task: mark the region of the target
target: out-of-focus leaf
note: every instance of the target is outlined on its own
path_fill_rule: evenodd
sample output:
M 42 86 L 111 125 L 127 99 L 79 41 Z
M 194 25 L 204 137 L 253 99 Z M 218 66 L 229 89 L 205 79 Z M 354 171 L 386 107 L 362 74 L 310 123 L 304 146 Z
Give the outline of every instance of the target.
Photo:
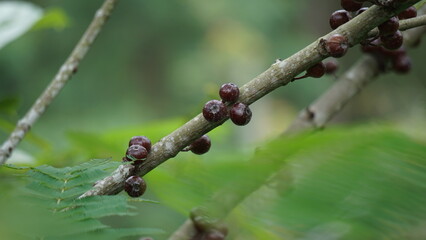
M 51 9 L 47 9 L 44 15 L 40 20 L 36 22 L 32 29 L 35 30 L 45 29 L 48 28 L 52 28 L 59 31 L 65 28 L 70 25 L 70 20 L 68 16 L 63 9 L 59 8 L 49 8 Z
M 260 224 L 271 231 L 270 236 L 285 236 L 289 239 L 351 239 L 360 239 L 364 236 L 376 239 L 384 237 L 395 236 L 405 239 L 426 217 L 426 207 L 422 206 L 426 195 L 426 145 L 417 142 L 404 135 L 389 128 L 365 127 L 346 127 L 311 133 L 307 133 L 293 137 L 283 137 L 268 143 L 258 149 L 254 157 L 248 161 L 240 161 L 244 157 L 237 153 L 227 161 L 201 161 L 194 156 L 180 157 L 147 176 L 161 202 L 186 215 L 190 209 L 198 204 L 204 206 L 213 218 L 223 218 L 236 207 L 236 214 L 241 213 L 245 217 L 236 217 L 241 227 L 246 228 L 252 236 L 266 236 L 259 230 L 252 229 L 247 222 L 257 218 Z M 246 239 L 259 239 L 255 237 Z M 275 226 L 273 230 L 269 226 Z
M 418 9 L 422 7 L 422 6 L 426 4 L 426 0 L 422 0 L 424 1 L 421 1 L 416 4 L 415 5 L 416 8 Z
M 247 211 L 256 213 L 256 217 L 262 220 L 265 227 L 273 223 L 283 227 L 273 230 L 290 233 L 287 239 L 419 239 L 425 234 L 418 227 L 423 225 L 426 217 L 426 208 L 424 204 L 426 197 L 426 146 L 390 129 L 376 128 L 345 128 L 341 129 L 331 129 L 308 136 L 277 140 L 269 144 L 256 155 L 265 157 L 264 161 L 270 158 L 288 158 L 281 171 L 285 174 L 275 175 L 274 181 L 267 181 L 272 188 L 265 185 L 247 199 L 243 208 Z
M 244 159 L 249 159 L 245 154 L 233 152 L 235 154 L 220 154 L 202 159 L 202 156 L 196 156 L 191 153 L 182 153 L 177 159 L 172 159 L 163 167 L 158 168 L 145 177 L 151 186 L 150 189 L 155 192 L 156 196 L 160 198 L 160 202 L 174 209 L 186 216 L 191 209 L 209 200 L 212 194 L 222 187 L 233 181 L 237 177 L 242 177 L 243 173 L 247 177 L 255 172 L 250 172 L 250 167 Z M 237 175 L 234 171 L 238 171 Z
M 18 107 L 19 101 L 20 100 L 16 97 L 6 97 L 8 98 L 4 98 L 0 99 L 0 114 L 12 115 L 16 115 L 16 111 Z
M 17 1 L 5 1 L 0 3 L 0 48 L 4 47 L 7 44 L 20 36 L 30 29 L 33 24 L 41 18 L 43 11 L 40 7 L 30 3 Z
M 274 209 L 275 218 L 279 219 L 288 229 L 299 232 L 303 232 L 303 239 L 417 239 L 422 233 L 417 228 L 425 223 L 426 209 L 424 203 L 426 199 L 426 146 L 415 142 L 403 136 L 389 132 L 375 133 L 357 136 L 353 133 L 345 138 L 341 137 L 341 142 L 346 141 L 352 143 L 343 148 L 337 148 L 331 146 L 296 159 L 289 164 L 294 179 Z
M 19 188 L 20 196 L 19 201 L 13 202 L 6 209 L 2 209 L 2 215 L 0 219 L 7 224 L 7 234 L 15 235 L 37 236 L 44 239 L 117 239 L 121 237 L 148 234 L 161 234 L 162 230 L 149 228 L 113 228 L 101 222 L 100 218 L 111 216 L 131 216 L 136 215 L 135 208 L 125 195 L 103 196 L 93 196 L 80 199 L 76 199 L 79 195 L 92 187 L 93 181 L 92 175 L 98 179 L 107 175 L 112 168 L 117 166 L 117 162 L 112 162 L 107 159 L 96 159 L 73 167 L 57 168 L 45 165 L 32 168 L 24 168 L 8 165 L 6 167 L 18 170 L 24 171 L 25 180 L 29 183 L 25 188 Z M 152 203 L 152 200 L 138 199 L 137 202 Z M 0 197 L 0 201 L 8 201 Z

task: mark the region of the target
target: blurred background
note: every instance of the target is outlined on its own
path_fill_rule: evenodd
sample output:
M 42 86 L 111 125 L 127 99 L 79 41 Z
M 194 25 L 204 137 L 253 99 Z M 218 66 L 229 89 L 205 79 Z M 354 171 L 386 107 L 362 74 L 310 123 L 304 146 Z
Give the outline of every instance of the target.
M 111 158 L 118 161 L 124 154 L 128 139 L 135 135 L 147 135 L 154 143 L 200 112 L 206 101 L 218 98 L 219 87 L 224 83 L 231 82 L 241 86 L 268 68 L 278 58 L 286 58 L 331 30 L 328 21 L 331 12 L 341 8 L 339 1 L 225 0 L 207 1 L 193 0 L 167 1 L 145 0 L 120 1 L 112 15 L 72 78 L 44 114 L 36 123 L 12 157 L 9 163 L 33 165 L 48 164 L 57 167 L 69 166 L 94 158 Z M 24 115 L 54 76 L 85 30 L 103 0 L 34 0 L 26 2 L 39 12 L 40 19 L 24 34 L 0 48 L 0 143 L 5 140 L 17 121 Z M 390 123 L 417 138 L 425 140 L 426 114 L 426 70 L 423 66 L 426 49 L 425 43 L 408 51 L 414 63 L 411 72 L 405 75 L 390 73 L 382 75 L 350 103 L 332 122 L 341 124 Z M 228 158 L 249 158 L 256 147 L 282 133 L 301 109 L 313 101 L 336 80 L 336 76 L 326 76 L 319 79 L 310 78 L 292 83 L 275 91 L 252 105 L 253 119 L 249 126 L 237 127 L 228 122 L 211 133 L 212 143 L 211 155 L 198 157 L 179 156 L 171 161 L 189 158 L 201 161 L 224 161 Z M 142 223 L 172 231 L 185 219 L 184 209 L 176 211 L 163 204 L 140 210 L 153 219 L 128 220 L 129 224 L 137 225 Z M 356 46 L 339 63 L 338 77 L 362 55 Z M 148 191 L 149 198 L 157 199 L 157 195 Z M 6 180 L 4 173 L 0 177 Z

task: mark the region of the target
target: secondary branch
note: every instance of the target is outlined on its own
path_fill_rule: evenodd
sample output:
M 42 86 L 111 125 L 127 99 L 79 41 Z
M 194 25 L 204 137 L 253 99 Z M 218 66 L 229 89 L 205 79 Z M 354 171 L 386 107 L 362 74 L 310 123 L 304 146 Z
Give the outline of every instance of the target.
M 403 31 L 426 25 L 426 15 L 422 15 L 417 17 L 403 20 L 400 20 L 399 25 L 399 30 Z M 376 28 L 369 32 L 368 37 L 375 37 L 379 35 L 379 30 Z

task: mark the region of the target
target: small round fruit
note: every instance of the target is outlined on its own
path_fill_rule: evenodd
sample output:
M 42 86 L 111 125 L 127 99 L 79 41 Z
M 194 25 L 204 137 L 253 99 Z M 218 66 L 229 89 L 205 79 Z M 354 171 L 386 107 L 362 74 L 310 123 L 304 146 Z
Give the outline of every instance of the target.
M 394 34 L 399 28 L 399 20 L 397 17 L 393 17 L 391 18 L 380 25 L 378 26 L 379 32 L 381 36 L 385 36 Z
M 403 74 L 409 72 L 411 69 L 411 60 L 409 56 L 405 55 L 400 55 L 392 60 L 392 67 L 395 72 Z
M 230 111 L 230 117 L 233 123 L 240 126 L 243 126 L 249 123 L 251 119 L 252 115 L 252 113 L 249 107 L 249 106 L 246 105 L 242 103 L 235 103 L 232 107 Z
M 368 10 L 368 7 L 364 7 L 360 9 L 354 14 L 357 16 L 367 10 Z
M 413 18 L 417 16 L 417 10 L 414 6 L 410 6 L 412 7 L 409 7 L 400 13 L 398 14 L 398 18 L 401 20 L 406 19 Z
M 189 150 L 195 154 L 196 154 L 200 155 L 205 153 L 208 152 L 211 146 L 211 142 L 210 138 L 206 135 L 203 135 L 203 136 L 199 138 L 190 144 L 189 149 Z
M 126 158 L 130 161 L 142 160 L 146 158 L 148 154 L 148 152 L 145 147 L 144 147 L 140 145 L 133 145 L 129 146 L 126 152 Z
M 129 196 L 134 197 L 140 197 L 145 192 L 147 187 L 146 184 L 146 183 L 141 177 L 137 176 L 131 176 L 125 181 L 124 185 L 124 189 L 128 194 Z
M 140 145 L 144 147 L 148 152 L 148 154 L 151 150 L 151 143 L 150 139 L 145 136 L 133 136 L 130 140 L 129 142 L 129 146 L 134 145 Z
M 341 4 L 342 8 L 348 11 L 353 11 L 351 12 L 359 10 L 362 6 L 362 3 L 358 2 L 354 0 L 341 0 Z
M 338 64 L 337 61 L 333 60 L 326 62 L 325 65 L 325 73 L 328 74 L 332 74 L 336 72 L 338 68 Z
M 350 14 L 345 10 L 338 10 L 336 11 L 331 14 L 329 21 L 330 26 L 333 30 L 337 28 L 350 20 L 351 18 Z
M 403 43 L 403 37 L 402 33 L 399 30 L 394 33 L 395 34 L 385 36 L 381 36 L 380 39 L 382 43 L 383 47 L 387 48 L 388 49 L 393 50 L 397 49 L 401 47 Z
M 227 84 L 223 84 L 220 89 L 219 94 L 221 98 L 224 102 L 228 102 L 233 103 L 237 101 L 239 96 L 239 89 L 237 85 L 232 83 L 225 83 Z
M 312 66 L 306 70 L 306 75 L 311 77 L 318 78 L 322 77 L 325 73 L 325 64 L 322 62 L 320 62 Z
M 210 122 L 217 122 L 223 119 L 227 116 L 227 109 L 224 103 L 218 100 L 209 100 L 205 105 L 203 109 L 203 115 L 206 120 Z
M 337 58 L 341 57 L 345 55 L 349 47 L 348 41 L 347 37 L 344 36 L 339 34 L 335 34 L 331 36 L 330 36 L 328 40 L 325 41 L 325 47 L 330 56 Z

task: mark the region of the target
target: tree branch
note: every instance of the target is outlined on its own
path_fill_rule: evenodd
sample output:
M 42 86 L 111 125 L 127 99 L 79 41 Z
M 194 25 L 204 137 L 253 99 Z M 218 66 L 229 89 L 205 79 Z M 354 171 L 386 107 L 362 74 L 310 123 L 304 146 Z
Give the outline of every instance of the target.
M 372 6 L 366 11 L 359 15 L 357 21 L 350 21 L 312 43 L 308 46 L 286 59 L 273 64 L 270 68 L 240 88 L 240 95 L 239 102 L 247 104 L 251 104 L 277 88 L 288 84 L 296 76 L 312 65 L 324 59 L 329 56 L 320 42 L 335 34 L 341 34 L 348 38 L 350 46 L 356 45 L 368 35 L 369 31 L 376 27 L 383 22 L 410 6 L 420 1 L 418 0 L 409 0 L 396 9 L 377 6 Z M 79 197 L 81 198 L 94 195 L 103 195 L 116 194 L 122 190 L 124 182 L 131 174 L 144 175 L 158 166 L 167 160 L 174 157 L 184 148 L 195 140 L 208 132 L 224 123 L 228 119 L 225 119 L 217 123 L 211 123 L 205 120 L 202 114 L 200 114 L 152 146 L 152 150 L 147 159 L 137 170 L 131 165 L 122 165 L 109 176 L 97 182 L 93 188 Z
M 313 128 L 321 128 L 337 113 L 358 93 L 370 82 L 374 80 L 379 71 L 377 62 L 371 55 L 366 54 L 333 85 L 311 105 L 300 112 L 298 117 L 283 134 L 297 133 L 303 130 Z
M 297 133 L 303 130 L 311 128 L 321 128 L 334 116 L 356 95 L 369 83 L 375 80 L 379 72 L 377 61 L 369 54 L 366 54 L 350 69 L 332 86 L 312 104 L 300 112 L 298 116 L 284 133 L 285 134 Z M 419 25 L 423 27 L 418 27 L 404 33 L 404 45 L 411 48 L 420 38 L 423 33 L 426 32 L 426 27 Z M 426 20 L 426 15 L 424 15 L 415 18 Z M 421 14 L 425 12 L 424 8 L 418 13 Z M 417 25 L 410 25 L 413 26 L 419 26 Z
M 402 20 L 399 21 L 399 30 L 402 31 L 403 31 L 415 28 L 426 25 L 426 15 L 423 15 L 413 18 Z M 375 28 L 368 33 L 368 37 L 375 37 L 379 36 L 379 30 L 376 28 Z
M 46 89 L 39 97 L 23 118 L 19 120 L 14 130 L 0 148 L 0 164 L 4 164 L 13 151 L 33 125 L 44 112 L 61 90 L 72 75 L 76 72 L 80 62 L 84 57 L 100 31 L 102 27 L 110 15 L 117 1 L 118 0 L 106 0 L 97 11 L 91 23 L 76 46 Z
M 287 129 L 283 134 L 294 134 L 309 129 L 315 129 L 319 127 L 323 127 L 329 120 L 342 110 L 343 107 L 369 83 L 375 80 L 379 72 L 377 61 L 369 54 L 365 54 L 348 70 L 324 93 L 308 107 L 300 112 L 299 115 Z M 220 201 L 222 207 L 221 211 L 229 213 L 236 206 L 247 196 L 241 196 L 241 192 L 236 193 L 235 188 L 231 189 L 225 187 L 214 195 L 211 202 Z M 187 219 L 169 238 L 169 240 L 187 240 L 197 232 L 191 220 Z M 414 45 L 417 40 L 426 32 L 426 27 L 418 27 L 404 32 L 404 45 L 409 47 Z M 287 169 L 276 171 L 273 175 L 271 182 L 278 181 L 283 181 L 283 177 L 289 177 Z M 249 186 L 250 189 L 245 189 L 245 192 L 253 192 L 261 186 Z M 419 12 L 420 15 L 425 13 L 426 8 L 422 8 Z M 222 196 L 222 199 L 215 199 L 216 196 Z M 226 196 L 226 202 L 224 202 L 223 196 Z M 228 184 L 234 186 L 233 182 Z M 239 189 L 244 188 L 240 186 Z

